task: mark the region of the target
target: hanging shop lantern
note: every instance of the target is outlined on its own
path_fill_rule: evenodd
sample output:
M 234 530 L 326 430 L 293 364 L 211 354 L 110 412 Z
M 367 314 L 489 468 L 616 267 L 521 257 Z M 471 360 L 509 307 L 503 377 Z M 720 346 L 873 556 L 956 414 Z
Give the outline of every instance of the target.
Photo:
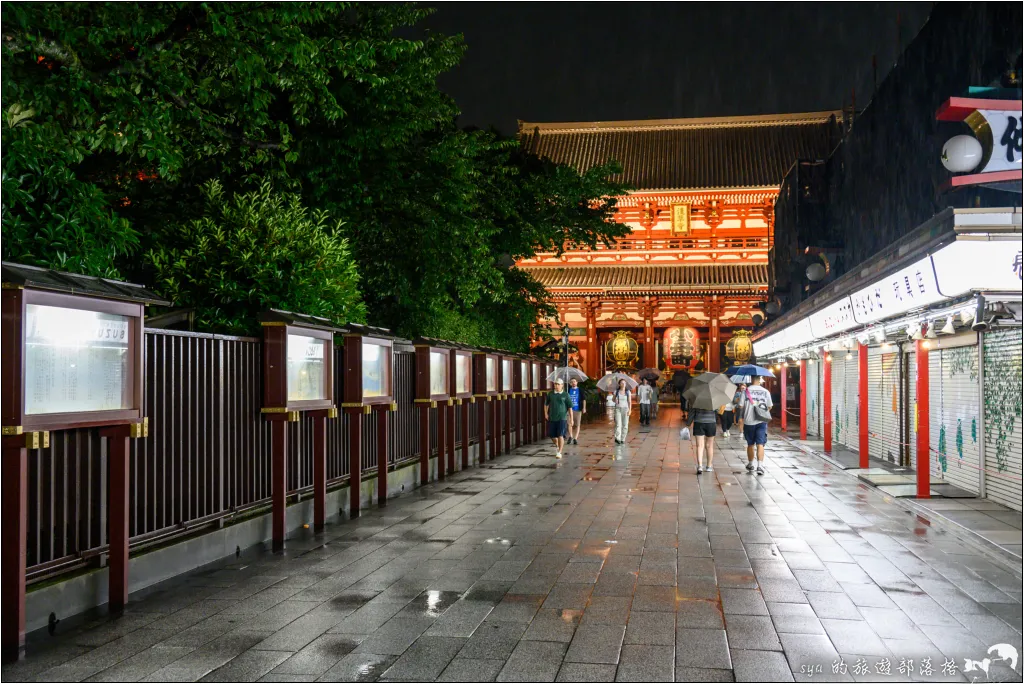
M 742 329 L 734 332 L 732 337 L 728 341 L 726 345 L 726 356 L 733 361 L 734 364 L 743 364 L 749 361 L 753 352 L 753 346 L 750 337 L 750 331 Z
M 693 327 L 673 327 L 666 330 L 663 337 L 664 359 L 667 367 L 674 369 L 684 369 L 691 370 L 695 368 L 701 358 L 699 334 Z
M 605 345 L 605 351 L 609 366 L 618 369 L 635 369 L 639 350 L 638 344 L 628 331 L 615 331 Z

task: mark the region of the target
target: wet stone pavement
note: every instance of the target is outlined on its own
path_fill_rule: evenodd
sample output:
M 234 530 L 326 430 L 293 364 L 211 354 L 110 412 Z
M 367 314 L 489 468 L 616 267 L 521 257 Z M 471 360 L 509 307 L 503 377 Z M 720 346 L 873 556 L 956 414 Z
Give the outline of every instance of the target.
M 740 438 L 719 439 L 714 473 L 695 476 L 689 442 L 678 441 L 679 412 L 668 408 L 649 430 L 632 426 L 627 446 L 616 447 L 605 422 L 592 423 L 560 462 L 546 445 L 534 444 L 368 511 L 358 520 L 331 526 L 324 535 L 291 539 L 285 554 L 254 551 L 136 597 L 120 619 L 105 618 L 32 640 L 27 660 L 3 669 L 4 680 L 123 681 L 1021 681 L 1008 662 L 987 649 L 1001 643 L 1021 653 L 1021 569 L 986 555 L 968 541 L 901 508 L 820 460 L 778 441 L 769 445 L 766 475 L 748 474 Z

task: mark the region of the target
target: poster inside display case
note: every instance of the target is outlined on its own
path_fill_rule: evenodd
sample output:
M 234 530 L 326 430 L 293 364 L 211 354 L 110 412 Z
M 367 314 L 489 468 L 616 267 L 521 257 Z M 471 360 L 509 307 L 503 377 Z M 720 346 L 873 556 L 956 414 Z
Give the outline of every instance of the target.
M 367 342 L 362 342 L 362 386 L 364 398 L 390 396 L 389 354 L 390 348 L 386 346 Z
M 486 392 L 494 392 L 498 391 L 496 374 L 497 368 L 497 359 L 490 357 L 485 358 L 486 364 Z
M 133 392 L 130 365 L 130 317 L 109 313 L 34 304 L 26 304 L 25 312 L 25 415 L 33 415 L 133 409 Z
M 533 374 L 533 379 L 532 388 L 535 390 L 539 390 L 542 388 L 541 381 L 541 373 L 542 365 L 538 363 L 534 363 L 532 368 Z
M 471 369 L 472 357 L 467 354 L 458 354 L 456 357 L 456 382 L 455 393 L 460 394 L 467 394 L 472 392 L 472 376 Z
M 447 387 L 448 374 L 447 361 L 448 354 L 443 352 L 431 351 L 429 357 L 430 387 L 430 396 L 448 394 Z
M 512 359 L 502 359 L 502 371 L 503 375 L 502 380 L 502 392 L 510 392 L 512 389 Z
M 521 390 L 526 391 L 530 390 L 529 362 L 522 360 L 520 363 Z
M 297 334 L 287 334 L 287 401 L 307 401 L 328 399 L 325 358 L 328 344 L 328 340 Z

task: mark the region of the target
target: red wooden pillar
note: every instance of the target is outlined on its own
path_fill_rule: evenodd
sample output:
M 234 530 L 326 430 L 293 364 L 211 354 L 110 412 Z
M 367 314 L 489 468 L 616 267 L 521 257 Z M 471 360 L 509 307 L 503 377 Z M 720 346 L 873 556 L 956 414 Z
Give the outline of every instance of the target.
M 389 449 L 389 441 L 388 418 L 391 406 L 385 405 L 377 405 L 377 473 L 378 505 L 386 504 L 388 496 L 388 486 L 387 482 Z
M 447 419 L 447 401 L 437 402 L 437 444 L 438 448 L 437 459 L 437 480 L 443 480 L 446 475 L 446 453 L 447 437 L 446 433 Z
M 447 460 L 448 465 L 447 469 L 450 474 L 456 472 L 456 450 L 455 446 L 456 440 L 456 422 L 457 400 L 449 400 L 449 404 L 446 410 L 446 414 L 448 419 L 447 428 Z
M 799 393 L 800 391 L 799 406 L 800 434 L 801 441 L 807 439 L 807 360 L 803 358 L 800 362 Z
M 4 435 L 3 440 L 2 461 L 2 515 L 4 530 L 2 537 L 2 584 L 0 588 L 3 598 L 2 631 L 2 653 L 4 662 L 12 662 L 24 657 L 26 614 L 25 606 L 27 547 L 28 450 L 26 446 L 27 435 Z
M 858 407 L 860 468 L 869 468 L 869 441 L 868 437 L 869 429 L 868 388 L 868 347 L 864 344 L 858 344 Z
M 429 483 L 430 434 L 430 423 L 429 418 L 430 404 L 428 403 L 421 403 L 420 439 L 420 476 L 421 486 Z
M 831 375 L 832 358 L 830 353 L 826 352 L 824 358 L 822 370 L 824 374 L 823 381 L 823 394 L 822 403 L 823 415 L 824 449 L 827 453 L 832 451 L 832 424 L 831 408 L 832 404 L 831 397 Z
M 485 396 L 479 396 L 476 398 L 477 408 L 478 432 L 478 464 L 485 463 L 488 448 L 494 448 L 489 446 L 488 442 L 489 428 L 487 409 L 490 403 Z
M 780 427 L 783 432 L 787 432 L 787 410 L 788 406 L 787 399 L 788 364 L 784 363 L 781 368 L 780 379 L 780 402 L 781 406 L 780 417 Z
M 491 442 L 490 459 L 493 460 L 497 457 L 500 447 L 499 420 L 499 415 L 498 400 L 496 397 L 488 402 L 491 408 L 490 412 L 491 434 Z
M 917 432 L 917 498 L 930 498 L 930 445 L 929 422 L 929 385 L 928 350 L 925 346 L 925 340 L 917 340 L 915 347 L 917 374 L 916 382 L 917 404 L 916 426 Z
M 123 425 L 101 429 L 100 435 L 108 440 L 109 481 L 108 486 L 108 521 L 109 529 L 108 546 L 109 610 L 113 613 L 121 613 L 128 602 L 129 578 L 128 568 L 129 556 L 129 518 L 130 448 L 129 444 L 130 426 Z
M 524 401 L 522 397 L 517 395 L 514 401 L 515 414 L 514 427 L 515 432 L 514 439 L 515 448 L 519 448 L 522 444 L 522 431 L 525 425 L 524 414 Z
M 469 424 L 470 420 L 469 399 L 463 399 L 461 403 L 462 421 L 461 430 L 462 452 L 462 470 L 469 468 L 470 450 L 469 437 L 470 433 Z M 479 441 L 480 449 L 484 443 L 482 437 Z
M 361 508 L 361 487 L 362 461 L 361 457 L 362 441 L 363 415 L 366 407 L 359 407 L 349 414 L 349 456 L 350 460 L 349 473 L 350 507 L 350 519 L 355 519 L 359 517 Z
M 287 464 L 287 432 L 288 416 L 285 412 L 277 414 L 268 414 L 268 419 L 271 423 L 271 485 L 272 507 L 272 549 L 277 552 L 284 548 L 286 533 Z
M 503 400 L 504 408 L 503 422 L 504 432 L 504 453 L 511 453 L 512 423 L 512 410 L 511 406 L 513 399 L 507 395 Z
M 312 412 L 313 449 L 312 453 L 313 467 L 314 521 L 313 527 L 315 532 L 319 532 L 324 529 L 326 522 L 326 433 L 328 410 L 318 410 Z

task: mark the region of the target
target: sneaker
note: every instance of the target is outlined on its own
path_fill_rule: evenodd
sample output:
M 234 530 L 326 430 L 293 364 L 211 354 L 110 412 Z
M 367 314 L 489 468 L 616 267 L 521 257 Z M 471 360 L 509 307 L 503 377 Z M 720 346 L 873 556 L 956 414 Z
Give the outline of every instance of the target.
M 696 474 L 699 475 L 703 473 L 701 466 L 698 465 L 696 469 Z
M 728 438 L 730 437 L 730 433 L 728 430 L 724 430 L 726 431 L 723 431 L 723 436 L 724 438 Z
M 578 445 L 578 440 L 577 438 L 573 438 L 572 442 L 574 445 Z
M 705 469 L 707 472 L 711 472 L 713 471 L 713 467 L 711 465 L 707 465 Z
M 756 468 L 757 475 L 763 475 L 765 471 L 764 471 L 763 467 L 759 466 Z
M 753 462 L 749 461 L 746 465 L 746 470 L 749 471 L 754 471 L 755 467 Z
M 562 454 L 561 452 L 557 452 L 555 456 L 556 459 L 560 459 L 562 458 Z

